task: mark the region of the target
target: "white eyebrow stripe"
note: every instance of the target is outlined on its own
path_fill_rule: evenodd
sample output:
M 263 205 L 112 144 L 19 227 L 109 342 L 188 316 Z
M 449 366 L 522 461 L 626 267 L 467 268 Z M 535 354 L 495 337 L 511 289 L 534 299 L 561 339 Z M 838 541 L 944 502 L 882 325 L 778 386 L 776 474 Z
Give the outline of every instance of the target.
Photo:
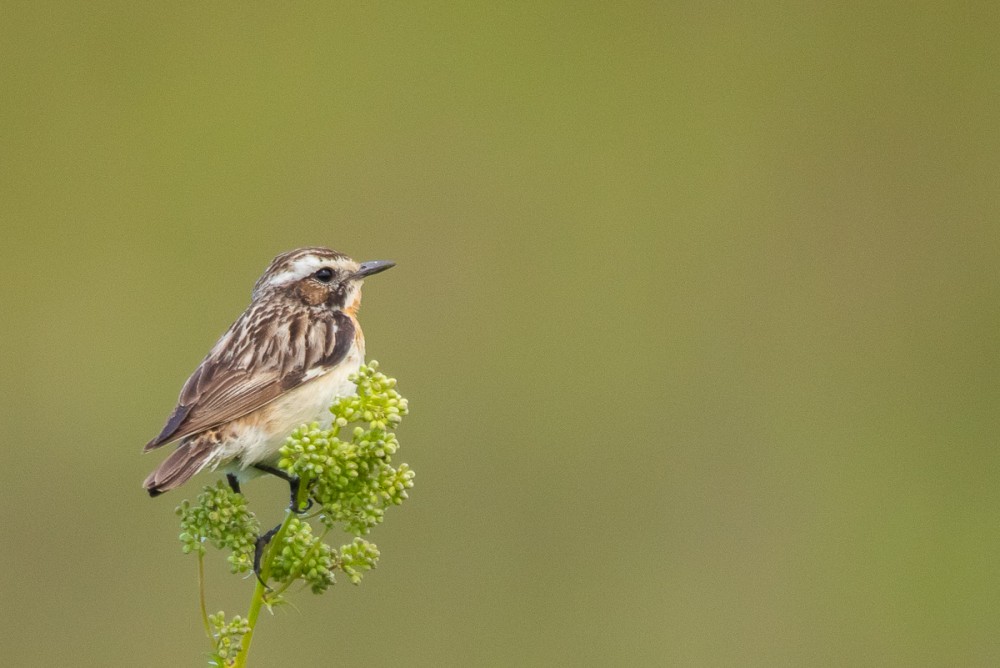
M 327 263 L 328 259 L 321 258 L 314 255 L 307 255 L 295 260 L 292 264 L 290 268 L 273 276 L 268 280 L 267 285 L 272 286 L 277 286 L 299 280 L 313 273 Z

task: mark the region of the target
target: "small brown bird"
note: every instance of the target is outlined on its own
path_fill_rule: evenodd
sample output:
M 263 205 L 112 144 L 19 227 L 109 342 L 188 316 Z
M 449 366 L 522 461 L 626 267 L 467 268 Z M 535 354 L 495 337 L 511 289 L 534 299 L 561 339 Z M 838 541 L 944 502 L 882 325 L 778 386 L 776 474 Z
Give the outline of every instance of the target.
M 267 472 L 291 482 L 294 500 L 296 482 L 277 468 L 278 450 L 292 429 L 315 420 L 328 427 L 333 415 L 327 410 L 337 396 L 353 394 L 356 388 L 348 378 L 365 360 L 365 342 L 357 317 L 364 278 L 395 266 L 390 260 L 357 263 L 342 253 L 316 246 L 287 252 L 276 257 L 253 287 L 251 304 L 218 341 L 184 385 L 177 404 L 160 434 L 144 447 L 145 452 L 177 440 L 179 445 L 143 482 L 151 497 L 176 488 L 205 468 L 223 467 L 234 490 L 239 491 L 239 481 Z

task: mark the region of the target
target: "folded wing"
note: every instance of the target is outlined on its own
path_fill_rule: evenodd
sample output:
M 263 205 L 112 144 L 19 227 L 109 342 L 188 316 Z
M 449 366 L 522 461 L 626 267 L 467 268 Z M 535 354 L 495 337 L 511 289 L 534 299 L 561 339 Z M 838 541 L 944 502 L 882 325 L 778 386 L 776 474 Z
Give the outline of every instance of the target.
M 337 364 L 346 356 L 354 340 L 355 328 L 351 318 L 339 311 L 325 310 L 307 314 L 274 304 L 263 304 L 249 308 L 220 339 L 184 385 L 177 405 L 160 434 L 145 446 L 146 451 L 220 425 L 250 413 Z

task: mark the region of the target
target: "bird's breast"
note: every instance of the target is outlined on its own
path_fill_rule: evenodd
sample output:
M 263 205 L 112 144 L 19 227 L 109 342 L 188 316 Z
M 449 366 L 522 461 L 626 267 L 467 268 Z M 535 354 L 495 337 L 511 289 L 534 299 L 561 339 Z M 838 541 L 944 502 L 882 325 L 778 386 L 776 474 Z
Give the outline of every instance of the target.
M 336 398 L 355 394 L 356 386 L 348 377 L 358 370 L 364 359 L 363 347 L 354 345 L 340 363 L 293 388 L 259 409 L 231 423 L 226 441 L 219 449 L 215 464 L 236 458 L 243 468 L 258 463 L 271 463 L 277 459 L 278 451 L 291 431 L 301 425 L 317 422 L 324 428 L 329 428 L 333 417 L 329 409 Z

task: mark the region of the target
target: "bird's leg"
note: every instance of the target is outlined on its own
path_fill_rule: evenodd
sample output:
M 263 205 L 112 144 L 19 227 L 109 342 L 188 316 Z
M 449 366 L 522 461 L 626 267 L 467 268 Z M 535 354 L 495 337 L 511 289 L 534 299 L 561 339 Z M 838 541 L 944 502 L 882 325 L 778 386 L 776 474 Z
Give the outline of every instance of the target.
M 261 577 L 260 567 L 264 549 L 280 528 L 280 524 L 261 535 L 256 538 L 253 565 L 253 571 L 259 582 L 267 589 L 268 586 Z
M 239 494 L 241 493 L 241 490 L 239 481 L 235 474 L 231 473 L 227 473 L 226 478 L 229 485 L 234 493 Z
M 293 476 L 277 468 L 262 464 L 257 464 L 253 466 L 263 472 L 271 474 L 284 480 L 289 484 L 290 490 L 290 508 L 294 513 L 299 514 L 307 512 L 313 505 L 312 499 L 307 499 L 307 503 L 306 507 L 300 510 L 298 507 L 298 495 L 300 488 L 300 480 L 297 476 Z

